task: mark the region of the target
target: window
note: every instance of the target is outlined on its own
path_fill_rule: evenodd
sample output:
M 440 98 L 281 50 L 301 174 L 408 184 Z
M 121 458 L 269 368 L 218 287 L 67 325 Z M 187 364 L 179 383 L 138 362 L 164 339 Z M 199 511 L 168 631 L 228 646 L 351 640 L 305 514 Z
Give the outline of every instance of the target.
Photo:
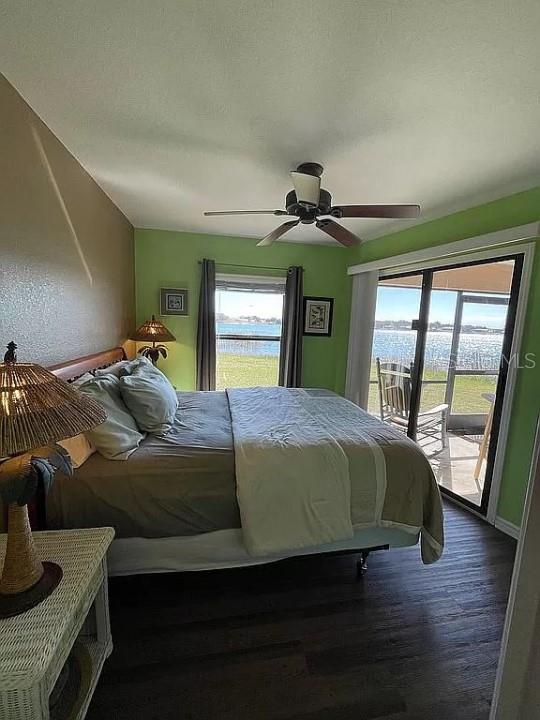
M 278 385 L 278 376 L 285 278 L 260 276 L 230 275 L 217 274 L 216 279 L 216 323 L 217 347 L 216 388 L 264 386 Z

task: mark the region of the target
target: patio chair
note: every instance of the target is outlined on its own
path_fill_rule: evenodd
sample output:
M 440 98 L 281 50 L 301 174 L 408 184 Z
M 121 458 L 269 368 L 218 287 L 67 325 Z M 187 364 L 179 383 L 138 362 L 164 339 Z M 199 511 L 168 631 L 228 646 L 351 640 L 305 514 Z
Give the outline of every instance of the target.
M 490 403 L 490 408 L 487 417 L 485 428 L 480 443 L 479 452 L 474 472 L 474 479 L 479 490 L 482 490 L 479 483 L 480 476 L 483 462 L 487 457 L 493 420 L 495 401 L 496 396 L 492 393 L 482 393 L 482 397 Z
M 400 363 L 388 362 L 382 362 L 376 357 L 376 362 L 381 420 L 390 424 L 406 433 L 409 421 L 412 383 L 411 374 L 411 368 Z M 441 404 L 419 413 L 417 423 L 417 435 L 416 440 L 423 449 L 435 442 L 440 443 L 439 452 L 447 447 L 447 426 L 448 404 Z

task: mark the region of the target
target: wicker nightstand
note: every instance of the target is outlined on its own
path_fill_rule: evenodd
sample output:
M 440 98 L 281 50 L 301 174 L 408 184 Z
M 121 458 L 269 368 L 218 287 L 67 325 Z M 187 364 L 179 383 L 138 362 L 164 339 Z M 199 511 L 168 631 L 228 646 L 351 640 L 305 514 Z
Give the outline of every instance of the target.
M 45 601 L 23 614 L 0 621 L 0 718 L 7 720 L 39 720 L 58 717 L 62 702 L 58 702 L 51 714 L 49 706 L 51 693 L 72 650 L 79 660 L 77 667 L 81 675 L 81 689 L 69 716 L 78 720 L 84 718 L 105 659 L 112 651 L 107 595 L 106 553 L 115 533 L 111 528 L 93 529 L 41 532 L 33 534 L 40 559 L 54 561 L 61 565 L 64 573 L 60 585 Z M 0 559 L 4 555 L 6 536 L 0 535 Z

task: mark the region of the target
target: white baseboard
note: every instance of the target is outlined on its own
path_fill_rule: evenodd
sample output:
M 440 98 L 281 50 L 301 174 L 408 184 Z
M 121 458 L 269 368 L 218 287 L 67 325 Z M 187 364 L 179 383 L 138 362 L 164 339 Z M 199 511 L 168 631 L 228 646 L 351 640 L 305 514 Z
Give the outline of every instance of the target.
M 495 520 L 495 527 L 501 531 L 517 540 L 520 534 L 520 528 L 514 524 L 498 516 L 497 516 Z

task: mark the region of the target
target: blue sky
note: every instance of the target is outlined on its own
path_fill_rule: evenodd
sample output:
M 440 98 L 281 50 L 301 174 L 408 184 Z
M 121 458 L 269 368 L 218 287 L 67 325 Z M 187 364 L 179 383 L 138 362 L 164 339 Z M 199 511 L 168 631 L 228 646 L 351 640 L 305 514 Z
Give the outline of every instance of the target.
M 282 311 L 283 296 L 271 293 L 252 293 L 228 291 L 216 291 L 216 312 L 220 312 L 232 317 L 249 316 L 253 315 L 262 318 L 266 318 L 281 317 Z
M 250 293 L 227 291 L 217 291 L 216 296 L 216 311 L 234 317 L 254 315 L 263 318 L 280 317 L 282 312 L 282 296 L 270 293 Z M 416 288 L 397 288 L 381 286 L 378 291 L 376 320 L 410 320 L 417 317 L 420 299 L 420 290 Z M 503 329 L 506 315 L 506 306 L 467 304 L 464 309 L 463 323 Z M 448 324 L 453 322 L 455 309 L 456 293 L 451 291 L 434 290 L 431 297 L 430 320 Z
M 378 293 L 376 316 L 377 320 L 408 320 L 418 317 L 420 298 L 420 289 L 414 288 L 398 288 L 379 286 Z M 497 305 L 466 304 L 464 308 L 463 324 L 479 325 L 496 328 L 503 328 L 506 315 L 506 307 Z M 452 324 L 455 312 L 456 292 L 440 290 L 432 290 L 430 309 L 430 322 L 438 321 L 447 324 Z

